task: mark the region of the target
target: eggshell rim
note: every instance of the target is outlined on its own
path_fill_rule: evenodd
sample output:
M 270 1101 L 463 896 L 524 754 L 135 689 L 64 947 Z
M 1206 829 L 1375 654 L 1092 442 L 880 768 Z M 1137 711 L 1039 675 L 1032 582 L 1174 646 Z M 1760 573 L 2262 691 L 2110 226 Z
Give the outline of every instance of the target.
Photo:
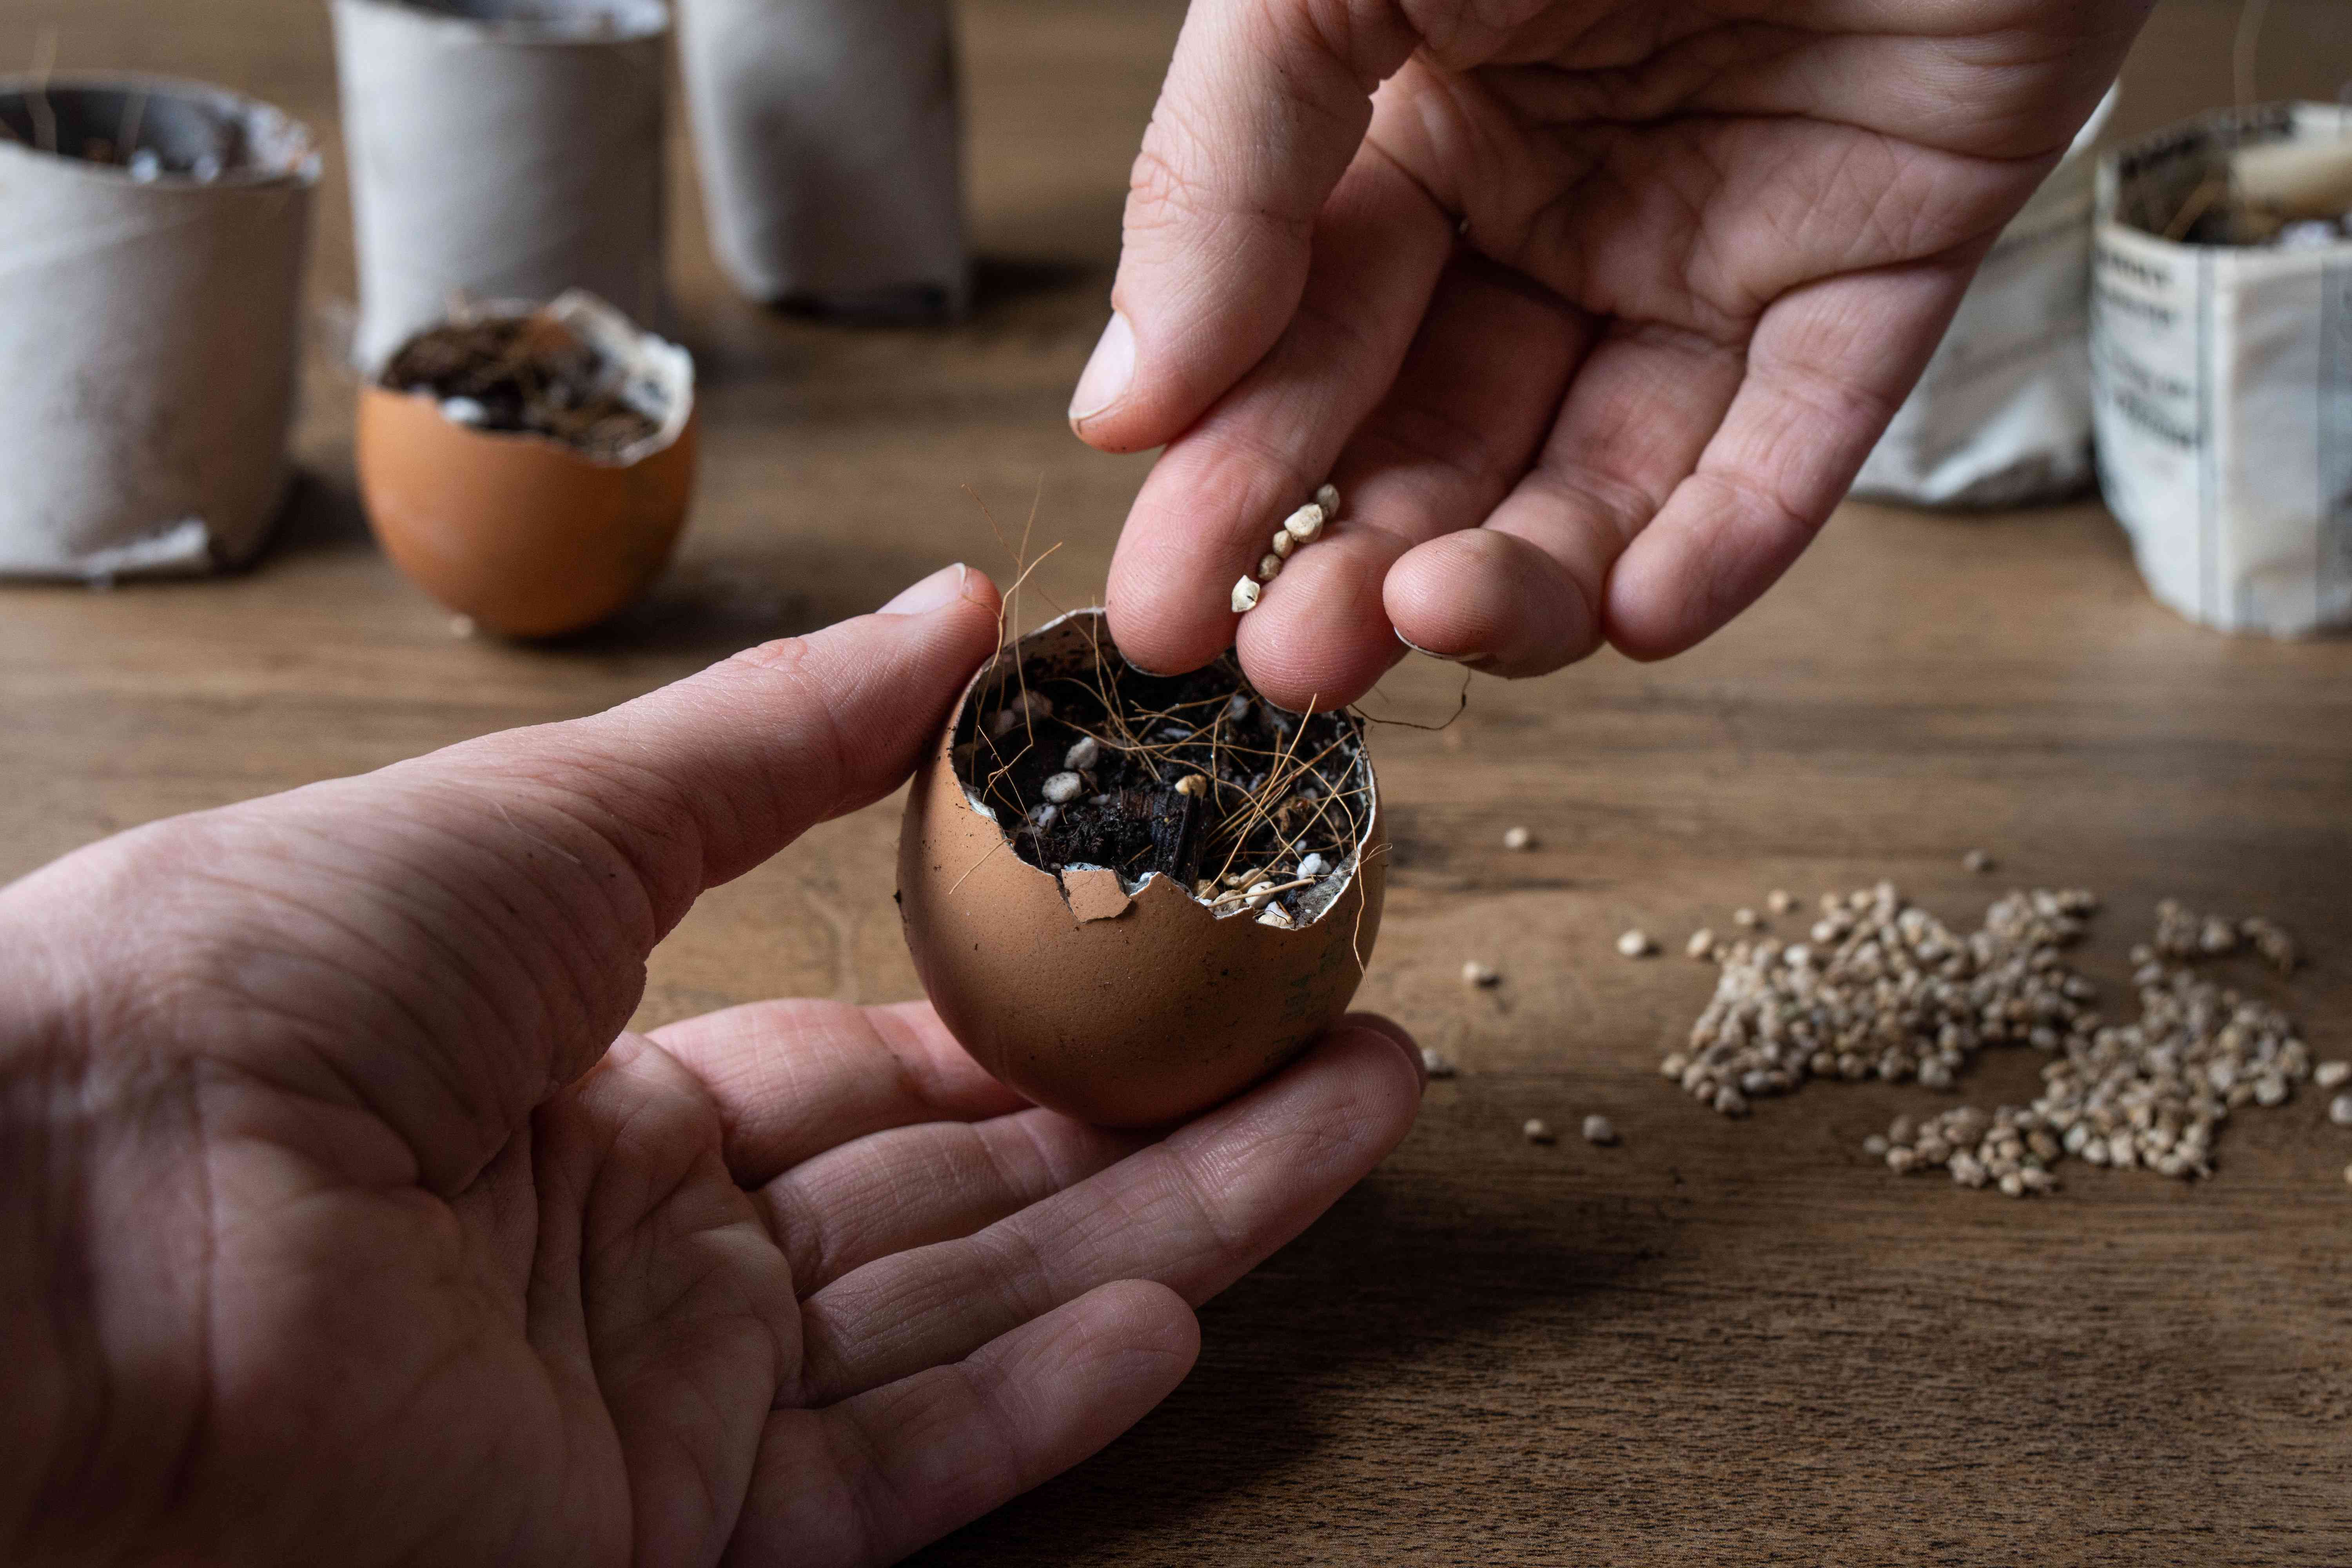
M 617 308 L 585 289 L 570 289 L 548 301 L 504 300 L 474 302 L 404 336 L 385 357 L 376 375 L 362 384 L 362 391 L 435 405 L 437 413 L 445 400 L 432 394 L 383 384 L 382 374 L 411 343 L 440 328 L 487 320 L 512 321 L 547 312 L 579 331 L 574 316 L 585 319 L 605 336 L 623 330 L 635 338 L 641 356 L 661 361 L 674 378 L 672 407 L 657 431 L 614 458 L 596 457 L 570 443 L 541 432 L 488 430 L 438 414 L 443 423 L 464 437 L 497 443 L 535 446 L 553 451 L 581 465 L 600 471 L 623 471 L 635 468 L 676 446 L 694 423 L 699 403 L 696 368 L 690 351 L 635 322 Z
M 1055 882 L 1059 897 L 1079 924 L 1096 919 L 1115 918 L 1151 893 L 1156 882 L 1213 921 L 1248 918 L 1276 938 L 1305 938 L 1342 906 L 1363 875 L 1365 855 L 1381 846 L 1381 805 L 1377 776 L 1360 725 L 1357 721 L 1355 760 L 1364 774 L 1370 803 L 1339 887 L 1332 890 L 1322 910 L 1305 922 L 1286 927 L 1266 925 L 1246 908 L 1220 915 L 1193 892 L 1156 869 L 1146 872 L 1130 892 L 1119 882 L 1127 902 L 1111 913 L 1088 915 L 1079 912 L 1064 878 L 1097 872 L 1118 879 L 1117 868 L 1088 866 L 1066 867 L 1058 875 L 1021 858 L 1006 828 L 962 776 L 953 755 L 957 736 L 978 689 L 1005 659 L 1042 637 L 1084 617 L 1108 621 L 1105 606 L 1084 606 L 1054 617 L 997 649 L 967 683 L 944 726 L 935 759 L 955 783 L 964 808 L 993 828 L 998 843 L 986 853 L 1010 852 L 1022 870 Z

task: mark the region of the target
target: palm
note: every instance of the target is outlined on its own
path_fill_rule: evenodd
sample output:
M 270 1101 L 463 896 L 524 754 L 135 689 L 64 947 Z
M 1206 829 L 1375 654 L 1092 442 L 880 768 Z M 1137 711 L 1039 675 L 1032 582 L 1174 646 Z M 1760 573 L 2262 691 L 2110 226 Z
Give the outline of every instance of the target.
M 1777 3 L 1654 5 L 1418 0 L 1394 39 L 1368 26 L 1334 50 L 1355 75 L 1383 74 L 1335 188 L 1216 180 L 1211 132 L 1190 110 L 1184 50 L 1139 163 L 1121 290 L 1145 340 L 1143 393 L 1081 430 L 1108 447 L 1174 437 L 1137 504 L 1114 571 L 1110 604 L 1122 647 L 1151 668 L 1187 668 L 1234 637 L 1259 685 L 1292 705 L 1353 700 L 1411 643 L 1507 675 L 1549 670 L 1610 640 L 1643 658 L 1678 651 L 1745 607 L 1808 543 L 1924 362 L 1982 254 L 2104 89 L 2144 7 L 2139 0 L 1958 0 L 1931 8 Z M 1222 367 L 1150 352 L 1165 273 L 1190 269 L 1196 292 L 1264 347 L 1212 398 Z M 1328 472 L 1348 499 L 1343 525 L 1292 559 L 1239 626 L 1223 611 L 1224 589 L 1264 547 L 1263 532 Z M 1350 79 L 1295 87 L 1300 164 L 1343 139 Z M 1257 40 L 1297 79 L 1314 49 Z M 1261 215 L 1257 224 L 1229 212 L 1213 253 L 1198 237 L 1224 205 Z M 1243 47 L 1203 31 L 1199 51 Z M 1160 430 L 1197 401 L 1189 428 Z
M 1403 1135 L 1418 1073 L 1386 1029 L 1344 1026 L 1271 1081 L 1163 1137 L 1107 1133 L 1025 1105 L 964 1056 L 926 1007 L 764 1003 L 630 1036 L 646 953 L 705 886 L 740 875 L 824 816 L 870 801 L 898 784 L 995 637 L 993 590 L 951 573 L 945 605 L 891 611 L 742 657 L 609 715 L 476 742 L 415 763 L 110 839 L 0 891 L 0 1365 L 16 1447 L 0 1465 L 0 1556 L 365 1563 L 888 1562 L 1101 1447 L 1181 1381 L 1198 1346 L 1191 1311 L 1305 1226 Z

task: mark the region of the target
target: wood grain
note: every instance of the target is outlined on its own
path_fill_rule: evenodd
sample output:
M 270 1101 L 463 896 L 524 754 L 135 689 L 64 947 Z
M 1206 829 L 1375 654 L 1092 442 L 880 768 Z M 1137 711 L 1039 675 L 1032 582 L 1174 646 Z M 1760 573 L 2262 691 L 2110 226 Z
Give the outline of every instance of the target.
M 1692 656 L 1650 668 L 1607 657 L 1541 682 L 1474 682 L 1467 714 L 1442 734 L 1391 728 L 1376 740 L 1397 841 L 1387 928 L 1364 997 L 1458 1059 L 1406 1147 L 1311 1232 L 1206 1310 L 1202 1365 L 1169 1404 L 1100 1458 L 930 1551 L 925 1563 L 2335 1563 L 2352 1561 L 2351 1134 L 2326 1124 L 2319 1094 L 2239 1118 L 2203 1185 L 2067 1166 L 2063 1195 L 2029 1204 L 1885 1173 L 1858 1146 L 1897 1110 L 1950 1101 L 1915 1089 L 1818 1087 L 1727 1122 L 1673 1093 L 1653 1067 L 1704 1000 L 1711 972 L 1676 957 L 1625 962 L 1610 943 L 1637 922 L 1669 942 L 1780 886 L 1805 896 L 1890 877 L 1957 921 L 2010 884 L 2084 883 L 2110 900 L 2089 963 L 2111 981 L 2160 896 L 2285 921 L 2315 958 L 2283 994 L 2324 1057 L 2352 1053 L 2352 643 L 2233 641 L 2188 626 L 2147 600 L 2105 513 L 2088 505 L 1966 521 L 1853 506 L 1760 608 Z M 1062 404 L 1105 313 L 1125 169 L 1181 14 L 1176 5 L 982 0 L 966 6 L 982 304 L 953 331 L 858 331 L 766 314 L 728 296 L 703 248 L 681 140 L 674 148 L 679 324 L 706 376 L 704 490 L 680 563 L 652 601 L 606 630 L 552 647 L 464 641 L 368 545 L 351 494 L 348 384 L 327 350 L 351 272 L 323 9 L 304 0 L 45 0 L 0 13 L 0 58 L 55 24 L 62 64 L 172 69 L 259 92 L 311 121 L 331 148 L 313 293 L 322 324 L 297 446 L 308 477 L 277 552 L 235 580 L 115 592 L 0 591 L 0 879 L 124 826 L 386 763 L 488 730 L 594 710 L 751 641 L 861 610 L 943 560 L 1008 565 L 972 500 L 1064 546 L 1038 575 L 1026 618 L 1093 598 L 1144 461 L 1088 455 L 1063 430 Z M 914 986 L 889 904 L 896 801 L 834 824 L 701 905 L 656 956 L 641 1023 L 772 994 L 905 996 Z M 2202 99 L 2235 7 L 2171 0 L 2135 66 L 2134 120 L 2150 124 Z M 1442 719 L 1462 677 L 1422 664 L 1399 670 L 1370 706 L 1378 715 Z M 1594 1110 L 1617 1122 L 1620 1148 L 1523 1143 L 1525 1116 L 1569 1128 Z M 1987 1104 L 2028 1093 L 2037 1058 L 1990 1056 L 1962 1090 Z M 2273 25 L 2324 39 L 2352 10 L 2283 0 Z M 1492 993 L 1460 984 L 1469 956 L 1503 972 Z M 1959 869 L 1972 846 L 2001 858 L 1991 879 Z M 1524 856 L 1499 847 L 1512 824 L 1538 836 Z M 2309 75 L 2310 47 L 2263 56 Z

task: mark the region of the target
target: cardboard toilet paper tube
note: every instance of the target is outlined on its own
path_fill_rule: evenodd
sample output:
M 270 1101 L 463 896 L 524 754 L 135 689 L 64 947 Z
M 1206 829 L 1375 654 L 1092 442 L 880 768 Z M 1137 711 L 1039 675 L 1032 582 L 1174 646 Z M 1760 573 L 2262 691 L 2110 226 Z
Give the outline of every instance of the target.
M 0 576 L 87 580 L 200 572 L 246 560 L 262 545 L 290 477 L 284 447 L 296 394 L 301 286 L 318 161 L 309 132 L 276 109 L 201 83 L 131 76 L 79 76 L 65 79 L 0 79 Z
M 961 151 L 953 27 L 946 0 L 681 0 L 681 54 L 714 249 L 732 280 L 749 297 L 858 312 L 961 312 L 969 294 L 961 189 Z
M 596 292 L 641 321 L 663 320 L 663 41 L 670 22 L 665 0 L 333 0 L 336 47 L 357 232 L 361 311 L 353 357 L 371 371 L 404 339 L 446 316 L 454 298 L 548 299 L 577 286 Z

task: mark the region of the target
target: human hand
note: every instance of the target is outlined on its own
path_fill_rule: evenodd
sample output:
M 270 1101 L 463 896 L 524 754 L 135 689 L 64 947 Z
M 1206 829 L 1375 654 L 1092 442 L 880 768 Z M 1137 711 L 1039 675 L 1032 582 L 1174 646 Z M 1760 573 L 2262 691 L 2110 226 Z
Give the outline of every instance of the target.
M 1187 670 L 1234 644 L 1253 681 L 1286 707 L 1353 701 L 1411 645 L 1507 677 L 1545 673 L 1611 642 L 1638 658 L 1666 657 L 1701 640 L 1759 595 L 1812 538 L 1916 377 L 1986 249 L 2051 167 L 2113 78 L 2149 0 L 1195 0 L 1134 174 L 1112 321 L 1071 405 L 1078 434 L 1108 451 L 1168 445 L 1132 510 L 1111 573 L 1107 607 L 1121 650 L 1149 669 Z M 1328 475 L 1344 495 L 1343 523 L 1296 554 L 1237 626 L 1227 599 L 1278 525 Z
M 770 1002 L 628 1036 L 648 952 L 703 889 L 749 870 L 815 821 L 874 800 L 901 781 L 995 637 L 994 588 L 951 567 L 872 616 L 755 650 L 599 717 L 492 736 L 372 774 L 121 834 L 0 890 L 0 1550 L 8 1562 L 161 1560 L 255 1563 L 888 1562 L 1099 1448 L 1180 1382 L 1198 1348 L 1192 1310 L 1303 1227 L 1403 1137 L 1418 1100 L 1418 1059 L 1391 1026 L 1351 1021 L 1274 1079 L 1162 1139 L 1102 1132 L 1026 1106 L 970 1062 L 925 1007 Z

